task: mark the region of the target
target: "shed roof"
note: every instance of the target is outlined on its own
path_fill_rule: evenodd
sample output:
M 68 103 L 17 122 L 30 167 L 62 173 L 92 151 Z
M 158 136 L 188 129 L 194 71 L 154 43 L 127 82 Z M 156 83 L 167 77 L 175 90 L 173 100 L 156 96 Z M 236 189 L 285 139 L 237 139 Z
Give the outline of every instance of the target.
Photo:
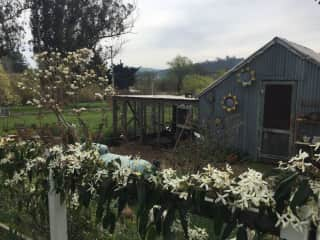
M 172 102 L 183 103 L 197 103 L 199 99 L 198 98 L 182 96 L 170 95 L 116 95 L 112 97 L 116 99 L 130 100 L 134 100 L 145 101 L 145 100 L 150 101 Z
M 315 64 L 320 66 L 320 54 L 311 49 L 290 41 L 283 38 L 276 37 L 273 39 L 257 51 L 247 58 L 238 64 L 227 72 L 225 74 L 210 85 L 199 94 L 199 98 L 200 97 L 218 85 L 226 79 L 233 73 L 237 71 L 257 57 L 262 54 L 272 46 L 275 44 L 279 44 L 286 48 L 298 56 L 303 59 L 309 60 Z

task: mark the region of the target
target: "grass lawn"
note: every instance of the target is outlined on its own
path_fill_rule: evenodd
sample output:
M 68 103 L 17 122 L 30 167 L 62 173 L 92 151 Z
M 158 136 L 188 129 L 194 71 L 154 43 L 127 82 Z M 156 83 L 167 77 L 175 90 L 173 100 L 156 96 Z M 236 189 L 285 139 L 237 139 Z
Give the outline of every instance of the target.
M 17 126 L 30 127 L 36 127 L 49 125 L 53 124 L 57 122 L 55 115 L 53 113 L 47 112 L 43 113 L 41 117 L 40 117 L 38 109 L 32 106 L 16 106 L 10 108 L 10 117 L 0 117 L 0 135 L 3 135 L 7 133 L 15 133 Z M 106 107 L 106 103 L 97 102 L 93 103 L 82 103 L 76 106 L 79 107 L 86 107 L 89 111 L 82 113 L 82 118 L 88 126 L 91 132 L 96 132 L 98 129 L 100 123 L 102 123 L 102 113 L 101 108 Z M 77 118 L 72 111 L 72 107 L 70 107 L 65 109 L 65 115 L 67 120 L 73 123 L 78 124 Z M 107 127 L 104 131 L 107 133 L 111 133 L 112 123 L 112 114 L 110 108 L 107 108 L 107 113 L 106 117 L 107 121 Z

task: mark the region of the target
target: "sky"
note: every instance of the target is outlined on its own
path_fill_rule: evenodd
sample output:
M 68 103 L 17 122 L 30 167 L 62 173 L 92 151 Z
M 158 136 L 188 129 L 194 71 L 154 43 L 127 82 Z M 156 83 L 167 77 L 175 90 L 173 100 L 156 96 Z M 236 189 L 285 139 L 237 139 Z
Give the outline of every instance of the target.
M 122 60 L 126 65 L 162 69 L 168 67 L 167 62 L 174 58 L 177 54 L 189 57 L 193 62 L 199 62 L 227 56 L 247 57 L 276 36 L 284 38 L 301 44 L 320 52 L 320 6 L 313 0 L 184 0 L 137 0 L 137 8 L 135 25 L 131 34 L 125 36 L 125 43 L 116 61 Z

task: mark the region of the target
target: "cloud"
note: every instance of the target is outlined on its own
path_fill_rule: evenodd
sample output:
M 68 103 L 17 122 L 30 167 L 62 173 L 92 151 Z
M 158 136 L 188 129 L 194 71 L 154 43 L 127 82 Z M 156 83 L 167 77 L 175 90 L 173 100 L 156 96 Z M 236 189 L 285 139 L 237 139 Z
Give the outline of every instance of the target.
M 277 35 L 308 46 L 316 50 L 320 50 L 320 24 L 318 20 L 320 16 L 320 7 L 312 0 L 275 0 L 265 1 L 243 0 L 163 0 L 159 1 L 149 0 L 138 0 L 139 14 L 133 34 L 127 37 L 128 41 L 119 56 L 126 64 L 139 66 L 164 68 L 169 60 L 178 54 L 186 55 L 195 61 L 200 61 L 228 55 L 236 55 L 244 58 Z

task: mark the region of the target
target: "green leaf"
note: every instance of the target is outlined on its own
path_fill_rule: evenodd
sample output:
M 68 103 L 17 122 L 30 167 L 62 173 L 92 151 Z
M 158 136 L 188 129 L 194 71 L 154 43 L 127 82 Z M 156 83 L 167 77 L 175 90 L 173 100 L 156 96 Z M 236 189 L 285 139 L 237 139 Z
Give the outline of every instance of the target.
M 87 191 L 87 189 L 83 187 L 79 187 L 79 199 L 82 204 L 83 202 L 83 204 L 87 209 L 89 206 L 91 198 L 91 194 Z
M 189 239 L 188 232 L 188 218 L 187 220 L 188 214 L 187 216 L 188 212 L 187 209 L 183 208 L 179 208 L 179 216 L 180 220 L 184 233 L 185 239 Z
M 102 218 L 104 210 L 103 204 L 99 203 L 96 210 L 96 216 L 97 222 L 100 222 Z
M 223 212 L 222 207 L 217 206 L 213 209 L 215 209 L 214 226 L 215 235 L 220 235 L 221 233 L 222 227 L 224 222 L 223 219 L 222 214 L 223 216 L 222 210 Z
M 141 238 L 144 239 L 145 239 L 146 235 L 148 229 L 147 228 L 149 217 L 149 211 L 145 210 L 138 213 L 137 219 L 138 217 L 138 232 Z
M 163 238 L 167 240 L 173 240 L 175 236 L 175 234 L 171 231 L 171 227 L 174 221 L 175 217 L 175 210 L 172 206 L 172 208 L 167 209 L 167 214 L 163 222 Z
M 254 240 L 262 240 L 263 238 L 263 234 L 257 231 L 255 231 L 255 235 L 253 239 Z
M 154 240 L 158 238 L 158 234 L 156 228 L 153 226 L 151 226 L 148 230 L 146 236 L 146 238 L 144 239 L 149 240 Z
M 137 183 L 137 192 L 138 208 L 138 214 L 143 211 L 146 206 L 146 187 L 144 183 L 140 181 L 140 182 Z
M 222 238 L 219 239 L 228 239 L 228 238 L 236 227 L 236 223 L 234 222 L 230 223 L 228 223 L 224 229 L 223 228 Z
M 104 216 L 104 217 L 102 222 L 103 226 L 105 229 L 109 229 L 110 233 L 113 233 L 115 229 L 116 221 L 116 217 L 114 213 L 110 211 Z
M 292 200 L 290 205 L 292 209 L 294 209 L 303 205 L 313 193 L 312 189 L 310 187 L 308 180 L 306 180 L 306 179 L 302 181 L 299 187 Z
M 119 195 L 118 204 L 118 215 L 119 217 L 121 213 L 125 207 L 128 201 L 128 194 L 126 190 L 125 189 L 121 191 Z
M 284 207 L 284 201 L 288 200 L 290 196 L 290 194 L 295 183 L 295 181 L 298 175 L 299 174 L 295 173 L 293 174 L 281 181 L 277 188 L 275 192 L 275 199 L 277 203 L 277 209 L 281 211 Z
M 237 238 L 235 239 L 240 240 L 248 240 L 247 232 L 245 227 L 240 227 L 238 230 L 237 234 Z
M 162 221 L 161 217 L 162 217 L 163 212 L 162 210 L 164 209 L 154 208 L 153 210 L 154 220 L 154 224 L 156 228 L 158 234 L 160 234 L 162 230 Z

